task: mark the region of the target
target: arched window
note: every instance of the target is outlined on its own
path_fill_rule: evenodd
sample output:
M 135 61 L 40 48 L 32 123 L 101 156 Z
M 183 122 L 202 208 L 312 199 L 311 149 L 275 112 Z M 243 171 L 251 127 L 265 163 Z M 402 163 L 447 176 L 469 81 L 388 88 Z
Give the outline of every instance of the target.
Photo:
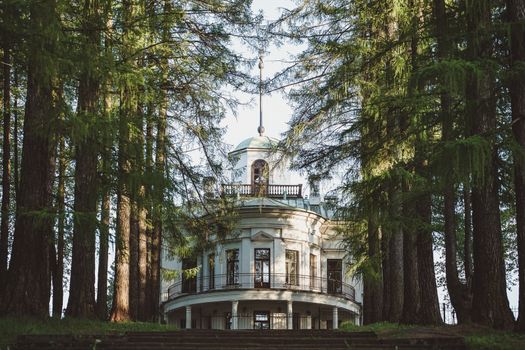
M 257 159 L 259 160 L 254 161 L 252 165 L 252 185 L 259 185 L 259 186 L 263 185 L 268 185 L 269 170 L 268 163 L 261 159 Z

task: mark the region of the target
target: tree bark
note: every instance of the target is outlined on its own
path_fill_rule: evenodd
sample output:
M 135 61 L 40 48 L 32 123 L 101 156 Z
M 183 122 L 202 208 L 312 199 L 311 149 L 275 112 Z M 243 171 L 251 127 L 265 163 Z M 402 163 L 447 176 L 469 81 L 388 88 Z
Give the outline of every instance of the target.
M 138 219 L 139 213 L 138 205 L 136 199 L 136 191 L 134 191 L 131 200 L 130 227 L 130 265 L 129 290 L 130 316 L 132 320 L 138 320 L 138 314 L 139 300 L 138 281 L 139 270 L 138 261 L 138 255 L 139 245 L 138 241 L 139 237 Z
M 459 323 L 469 322 L 471 310 L 471 295 L 470 288 L 459 280 L 457 261 L 457 239 L 456 234 L 455 211 L 456 204 L 455 195 L 455 187 L 452 178 L 453 174 L 447 174 L 444 183 L 444 214 L 445 256 L 446 279 L 448 291 L 452 305 L 456 313 Z M 449 59 L 451 54 L 451 47 L 449 35 L 448 20 L 445 2 L 444 0 L 434 0 L 434 6 L 433 8 L 436 27 L 435 26 L 438 48 L 438 60 L 443 61 Z M 440 115 L 442 127 L 442 137 L 445 142 L 453 141 L 453 118 L 451 112 L 451 97 L 449 93 L 444 78 L 440 78 L 441 87 L 440 100 L 441 108 Z M 466 259 L 465 270 L 466 272 L 468 265 Z
M 113 300 L 113 305 L 110 320 L 116 322 L 123 321 L 127 321 L 131 319 L 129 294 L 130 272 L 130 224 L 131 214 L 130 191 L 130 174 L 131 164 L 128 151 L 129 139 L 129 127 L 128 123 L 129 117 L 129 102 L 131 92 L 126 88 L 121 98 L 121 112 L 119 124 L 118 178 L 117 203 L 117 220 L 116 243 L 115 274 Z
M 417 234 L 414 229 L 408 227 L 404 229 L 403 236 L 403 260 L 404 288 L 403 300 L 410 300 L 410 302 L 403 303 L 403 308 L 401 320 L 401 323 L 408 324 L 416 324 L 418 320 L 418 313 L 420 305 L 420 296 L 418 276 L 418 265 Z M 413 208 L 406 208 L 414 205 L 411 203 L 404 203 L 405 213 L 405 218 L 412 218 L 415 213 L 414 212 Z
M 100 33 L 99 29 L 103 23 L 100 19 L 98 5 L 95 0 L 84 0 L 82 34 L 83 40 L 82 49 L 85 53 L 83 68 L 80 78 L 78 98 L 80 123 L 75 124 L 79 131 L 73 134 L 78 135 L 73 141 L 75 145 L 75 185 L 74 218 L 71 275 L 69 300 L 66 312 L 68 316 L 84 318 L 95 318 L 95 259 L 97 219 L 96 215 L 97 207 L 98 186 L 97 171 L 99 150 L 97 146 L 99 141 L 97 120 L 99 111 L 98 104 L 99 100 L 100 80 L 96 67 L 97 55 L 100 50 Z
M 388 246 L 387 265 L 389 266 L 388 270 L 389 296 L 389 311 L 386 315 L 388 322 L 400 322 L 402 317 L 404 296 L 403 252 L 403 229 L 398 226 L 394 227 L 391 227 L 390 237 L 388 241 Z M 390 193 L 390 217 L 395 220 L 400 218 L 401 212 L 401 204 L 399 188 L 391 188 Z
M 148 316 L 147 310 L 148 308 L 146 296 L 147 294 L 147 253 L 147 229 L 146 225 L 147 211 L 143 204 L 139 207 L 138 228 L 138 303 L 138 307 L 139 307 L 137 316 L 139 321 L 148 321 L 147 315 Z M 144 198 L 144 188 L 141 188 L 141 197 Z
M 421 301 L 418 318 L 418 324 L 430 324 L 437 325 L 442 323 L 441 315 L 439 310 L 439 306 L 434 266 L 433 251 L 433 243 L 431 225 L 432 209 L 431 194 L 424 194 L 418 202 L 417 207 L 417 216 L 421 224 L 417 234 L 417 260 Z
M 151 275 L 150 279 L 151 283 L 150 287 L 151 295 L 150 306 L 151 304 L 151 316 L 154 321 L 159 319 L 160 292 L 161 280 L 160 272 L 161 266 L 161 252 L 163 227 L 162 214 L 162 207 L 164 199 L 165 156 L 166 150 L 167 104 L 168 102 L 166 93 L 162 91 L 161 103 L 157 125 L 156 150 L 155 163 L 155 177 L 157 180 L 153 187 L 153 208 L 152 217 L 153 219 L 151 255 Z M 166 69 L 164 74 L 168 74 Z
M 11 45 L 7 33 L 4 33 L 3 38 L 3 131 L 2 166 L 2 193 L 1 212 L 0 235 L 0 296 L 1 290 L 5 287 L 7 274 L 8 262 L 9 223 L 10 215 L 9 207 L 10 199 L 10 189 L 11 153 L 10 149 L 11 145 L 10 138 L 11 111 L 10 107 L 11 93 Z M 5 15 L 9 14 L 9 7 L 6 3 L 4 10 Z
M 16 219 L 11 261 L 8 274 L 6 289 L 0 307 L 0 313 L 7 314 L 45 317 L 49 315 L 50 283 L 50 244 L 52 240 L 49 227 L 52 222 L 51 218 L 49 185 L 52 181 L 52 159 L 54 155 L 54 130 L 56 126 L 57 114 L 53 104 L 53 68 L 54 60 L 49 58 L 54 52 L 56 44 L 56 25 L 55 0 L 31 2 L 30 9 L 30 27 L 41 35 L 33 37 L 28 58 L 28 76 L 21 175 L 18 199 L 18 214 Z
M 390 284 L 391 275 L 390 271 L 391 269 L 389 264 L 391 259 L 389 257 L 390 253 L 389 244 L 390 238 L 388 233 L 383 232 L 381 239 L 382 272 L 383 285 L 382 304 L 382 321 L 388 322 L 390 313 L 391 297 L 391 282 Z
M 152 272 L 151 270 L 152 262 L 151 260 L 152 256 L 152 230 L 153 194 L 151 182 L 147 182 L 145 189 L 146 223 L 147 223 L 145 232 L 146 238 L 146 274 L 144 302 L 143 309 L 144 311 L 142 316 L 145 321 L 153 320 L 152 310 L 151 281 Z M 153 146 L 154 142 L 153 131 L 154 126 L 153 123 L 155 108 L 153 101 L 149 104 L 147 111 L 146 123 L 145 172 L 146 179 L 152 179 L 154 175 L 153 166 Z
M 370 275 L 365 275 L 363 280 L 364 284 L 363 297 L 363 324 L 369 324 L 379 322 L 382 320 L 382 291 L 381 264 L 380 233 L 380 229 L 377 224 L 377 215 L 370 209 L 368 224 L 368 257 L 370 261 L 372 271 Z
M 119 125 L 118 159 L 117 210 L 116 253 L 113 304 L 110 320 L 116 322 L 132 320 L 132 310 L 130 310 L 130 247 L 131 229 L 130 225 L 133 187 L 131 176 L 131 172 L 134 168 L 131 153 L 133 151 L 130 147 L 132 143 L 130 126 L 134 123 L 134 118 L 137 112 L 137 103 L 138 95 L 136 83 L 132 81 L 125 81 L 121 87 Z M 138 4 L 133 0 L 124 0 L 123 5 L 124 10 L 122 15 L 124 29 L 122 43 L 122 56 L 127 60 L 126 64 L 133 70 L 137 69 L 137 65 L 134 61 L 135 47 L 137 39 L 133 30 Z
M 473 283 L 472 321 L 478 323 L 501 329 L 510 329 L 513 325 L 513 316 L 510 309 L 506 293 L 506 281 L 502 242 L 499 200 L 498 194 L 499 188 L 497 171 L 498 155 L 495 143 L 496 115 L 495 80 L 492 68 L 487 66 L 484 60 L 490 60 L 493 56 L 492 49 L 493 45 L 492 36 L 486 31 L 491 25 L 492 7 L 490 2 L 467 2 L 466 14 L 467 12 L 468 36 L 467 53 L 470 60 L 477 65 L 482 74 L 475 73 L 470 75 L 467 86 L 467 116 L 471 135 L 477 135 L 483 138 L 490 146 L 490 155 L 486 162 L 486 167 L 482 171 L 483 177 L 474 182 L 472 189 L 473 249 L 474 266 Z
M 163 231 L 162 210 L 164 199 L 164 191 L 166 152 L 166 138 L 168 99 L 167 93 L 161 89 L 159 98 L 160 104 L 159 111 L 159 115 L 156 126 L 157 130 L 155 156 L 155 176 L 156 180 L 152 188 L 152 209 L 151 254 L 151 263 L 149 281 L 149 285 L 151 320 L 154 321 L 160 320 L 160 312 L 161 262 L 162 233 Z M 163 23 L 162 36 L 164 41 L 168 41 L 170 37 L 170 24 L 167 17 Z M 167 59 L 161 60 L 162 80 L 165 83 L 168 79 L 168 72 L 169 68 Z M 171 13 L 171 1 L 165 0 L 163 8 L 164 13 Z
M 516 220 L 519 286 L 519 294 L 518 317 L 516 328 L 518 331 L 525 332 L 525 170 L 525 158 L 523 154 L 525 151 L 525 83 L 523 80 L 522 68 L 518 66 L 525 63 L 525 2 L 518 0 L 506 0 L 508 20 L 511 25 L 510 50 L 511 62 L 511 76 L 509 89 L 511 98 L 512 118 L 512 128 L 515 139 L 520 148 L 520 152 L 516 152 L 514 163 L 514 183 L 516 199 Z
M 109 241 L 111 202 L 111 189 L 113 188 L 111 180 L 111 173 L 112 163 L 111 150 L 113 143 L 113 136 L 107 133 L 102 133 L 104 142 L 103 140 L 101 151 L 101 186 L 99 187 L 101 194 L 100 214 L 99 237 L 99 254 L 97 284 L 97 296 L 95 310 L 97 317 L 101 320 L 108 320 L 108 265 Z M 104 91 L 104 115 L 106 122 L 110 123 L 112 108 L 112 97 L 107 86 L 110 85 L 107 81 Z M 105 33 L 111 33 L 112 23 L 111 14 L 111 9 L 112 1 L 107 1 L 104 10 L 106 21 Z M 106 37 L 104 44 L 104 49 L 106 54 L 110 54 L 111 48 L 111 44 Z
M 110 189 L 111 155 L 107 144 L 102 153 L 102 178 L 103 180 L 100 210 L 101 210 L 99 232 L 99 255 L 98 270 L 96 307 L 95 312 L 98 318 L 105 321 L 108 317 L 107 299 L 108 295 L 108 265 L 109 237 L 110 219 L 111 197 Z M 108 107 L 106 107 L 106 111 L 108 111 Z

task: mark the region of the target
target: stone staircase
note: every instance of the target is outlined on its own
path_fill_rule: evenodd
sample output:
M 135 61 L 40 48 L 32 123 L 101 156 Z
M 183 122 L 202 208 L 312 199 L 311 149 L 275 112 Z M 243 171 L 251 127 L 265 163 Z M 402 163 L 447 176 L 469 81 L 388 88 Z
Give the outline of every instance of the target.
M 318 330 L 273 330 L 269 331 L 251 330 L 228 331 L 212 330 L 182 330 L 170 332 L 129 332 L 122 335 L 89 336 L 57 335 L 30 335 L 18 337 L 14 349 L 23 350 L 38 349 L 45 350 L 100 350 L 104 349 L 127 350 L 171 349 L 178 350 L 217 350 L 263 349 L 267 350 L 290 349 L 318 350 L 323 349 L 337 350 L 341 349 L 370 350 L 390 349 L 394 350 L 415 349 L 433 349 L 462 350 L 466 349 L 463 338 L 446 336 L 419 338 L 379 338 L 374 332 L 353 332 Z

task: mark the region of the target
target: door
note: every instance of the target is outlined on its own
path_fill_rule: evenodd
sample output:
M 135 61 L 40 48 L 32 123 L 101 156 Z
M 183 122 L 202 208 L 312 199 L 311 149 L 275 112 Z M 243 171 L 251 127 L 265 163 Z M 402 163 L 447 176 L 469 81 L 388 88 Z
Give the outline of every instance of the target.
M 270 321 L 269 312 L 267 311 L 255 311 L 254 314 L 254 329 L 270 329 Z
M 328 293 L 335 294 L 342 294 L 342 259 L 328 259 L 327 261 Z
M 254 250 L 255 261 L 254 272 L 254 288 L 270 288 L 270 249 L 266 248 L 259 248 Z

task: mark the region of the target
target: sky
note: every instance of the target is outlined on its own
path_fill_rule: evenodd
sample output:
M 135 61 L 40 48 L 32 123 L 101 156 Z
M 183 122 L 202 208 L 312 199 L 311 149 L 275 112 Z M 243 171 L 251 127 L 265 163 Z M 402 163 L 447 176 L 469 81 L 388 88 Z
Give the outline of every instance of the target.
M 250 95 L 238 92 L 237 96 L 245 103 L 252 100 L 251 104 L 247 106 L 240 106 L 237 111 L 237 117 L 230 112 L 222 124 L 227 127 L 227 131 L 224 137 L 224 141 L 234 147 L 242 141 L 247 138 L 258 135 L 257 130 L 259 123 L 259 102 L 258 95 Z M 263 96 L 263 124 L 265 128 L 265 135 L 272 137 L 279 138 L 282 133 L 287 130 L 287 124 L 292 114 L 292 109 L 287 103 L 281 92 L 277 91 Z M 291 55 L 298 52 L 298 48 L 290 45 L 285 45 L 278 48 L 273 46 L 265 53 L 263 59 L 264 63 L 263 74 L 263 79 L 268 79 L 285 66 L 279 61 L 290 59 Z M 255 13 L 262 11 L 266 20 L 270 21 L 278 18 L 280 14 L 280 8 L 293 8 L 293 2 L 288 0 L 254 0 L 252 8 Z M 259 70 L 256 64 L 251 72 L 254 76 L 259 74 Z

